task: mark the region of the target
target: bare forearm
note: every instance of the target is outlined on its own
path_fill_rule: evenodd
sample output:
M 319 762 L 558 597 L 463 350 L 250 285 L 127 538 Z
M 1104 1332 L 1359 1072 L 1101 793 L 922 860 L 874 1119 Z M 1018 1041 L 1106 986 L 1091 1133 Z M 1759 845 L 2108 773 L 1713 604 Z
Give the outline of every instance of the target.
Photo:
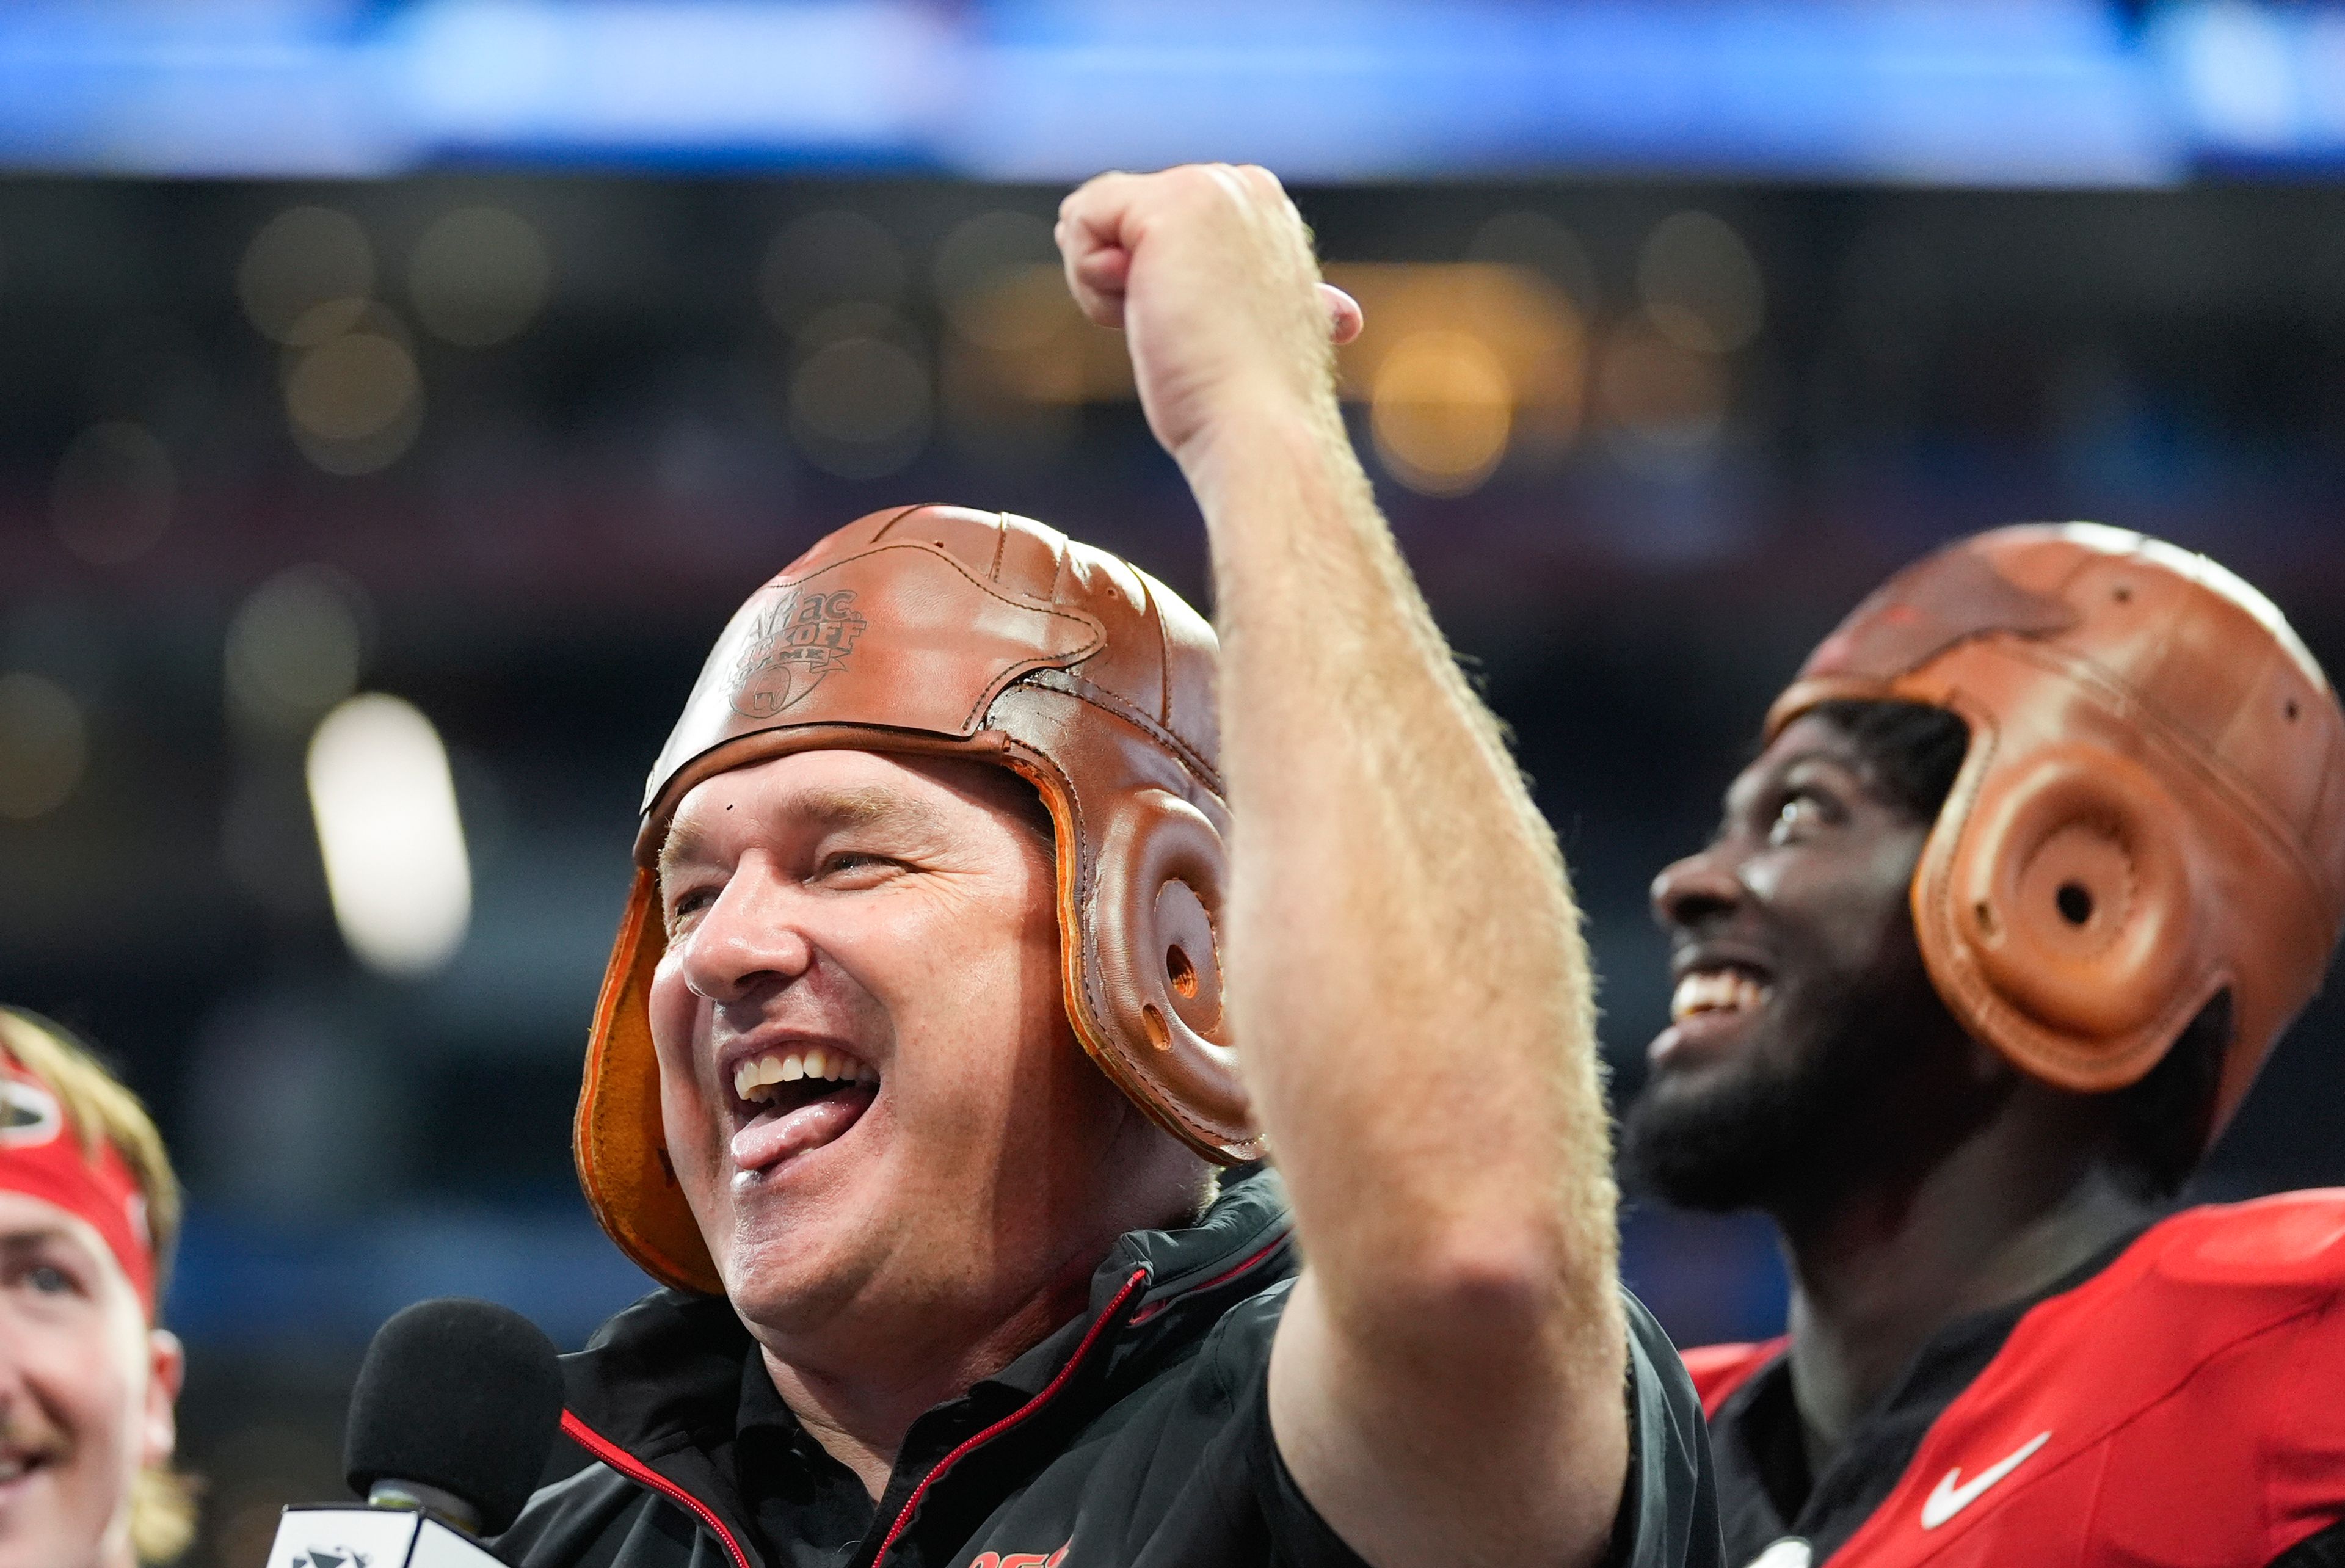
M 1233 1010 L 1249 1075 L 1334 1311 L 1348 1319 L 1354 1294 L 1388 1301 L 1389 1274 L 1425 1279 L 1426 1263 L 1501 1269 L 1523 1260 L 1589 1310 L 1584 1320 L 1599 1344 L 1611 1339 L 1612 1197 L 1583 943 L 1561 863 L 1487 711 L 1467 687 L 1418 596 L 1330 408 L 1252 424 L 1217 441 L 1190 466 L 1213 538 L 1223 654 L 1223 762 L 1238 828 L 1227 941 Z
M 1212 531 L 1222 638 L 1222 756 L 1236 833 L 1221 936 L 1232 1026 L 1272 1149 L 1288 1179 L 1308 1264 L 1282 1320 L 1269 1372 L 1272 1428 L 1305 1495 L 1378 1568 L 1596 1560 L 1613 1516 L 1626 1464 L 1622 1320 L 1614 1285 L 1613 1206 L 1583 949 L 1562 864 L 1489 718 L 1460 677 L 1372 502 L 1331 396 L 1325 345 L 1359 329 L 1358 307 L 1321 281 L 1299 215 L 1266 170 L 1212 166 L 1092 180 L 1062 206 L 1060 235 L 1071 289 L 1091 320 L 1124 328 L 1150 426 L 1186 471 Z

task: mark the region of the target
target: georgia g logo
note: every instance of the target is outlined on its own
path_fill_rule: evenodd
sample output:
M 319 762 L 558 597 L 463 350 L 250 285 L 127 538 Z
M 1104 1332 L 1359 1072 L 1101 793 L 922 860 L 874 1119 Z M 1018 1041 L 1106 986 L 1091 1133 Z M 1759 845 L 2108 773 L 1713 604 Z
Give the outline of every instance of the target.
M 0 1148 L 29 1148 L 46 1144 L 57 1136 L 63 1122 L 56 1098 L 39 1086 L 12 1077 L 0 1077 Z
M 852 607 L 856 591 L 841 590 L 826 593 L 792 590 L 754 621 L 736 668 L 732 707 L 746 717 L 761 720 L 774 717 L 805 698 L 828 673 L 844 666 L 868 620 Z

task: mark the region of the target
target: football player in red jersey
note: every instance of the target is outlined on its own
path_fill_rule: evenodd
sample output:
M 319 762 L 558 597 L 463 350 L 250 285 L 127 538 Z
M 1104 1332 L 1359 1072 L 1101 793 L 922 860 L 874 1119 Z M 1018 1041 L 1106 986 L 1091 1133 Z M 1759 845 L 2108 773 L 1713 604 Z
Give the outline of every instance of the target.
M 2320 669 L 2267 599 L 2210 561 L 2117 529 L 2075 524 L 2003 529 L 1956 543 L 1890 580 L 1820 646 L 1767 717 L 1764 749 L 1733 783 L 1717 836 L 1657 878 L 1652 900 L 1673 944 L 1673 1024 L 1651 1045 L 1651 1077 L 1625 1129 L 1629 1163 L 1662 1197 L 1700 1209 L 1759 1208 L 1779 1225 L 1792 1279 L 1787 1336 L 1687 1355 L 1711 1420 L 1731 1564 L 2321 1564 L 2345 1562 L 2345 1405 L 2330 1389 L 2345 1362 L 2345 1192 L 2309 1192 L 2170 1213 L 2171 1199 L 2247 1090 L 2275 1039 L 2320 986 L 2345 912 L 2345 715 Z

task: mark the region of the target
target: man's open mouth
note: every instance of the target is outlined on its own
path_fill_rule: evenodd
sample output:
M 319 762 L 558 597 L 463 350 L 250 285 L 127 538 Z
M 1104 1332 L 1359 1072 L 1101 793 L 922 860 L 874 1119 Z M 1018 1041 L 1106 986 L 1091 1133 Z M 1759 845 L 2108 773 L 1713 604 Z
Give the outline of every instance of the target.
M 1680 1024 L 1703 1014 L 1751 1014 L 1761 1009 L 1771 995 L 1771 984 L 1766 976 L 1753 967 L 1735 963 L 1715 963 L 1690 968 L 1679 977 L 1671 1000 L 1671 1022 Z
M 739 1058 L 730 1067 L 736 1129 L 731 1144 L 735 1163 L 743 1171 L 763 1169 L 788 1158 L 835 1140 L 858 1121 L 877 1098 L 880 1079 L 876 1070 L 837 1047 L 788 1045 Z

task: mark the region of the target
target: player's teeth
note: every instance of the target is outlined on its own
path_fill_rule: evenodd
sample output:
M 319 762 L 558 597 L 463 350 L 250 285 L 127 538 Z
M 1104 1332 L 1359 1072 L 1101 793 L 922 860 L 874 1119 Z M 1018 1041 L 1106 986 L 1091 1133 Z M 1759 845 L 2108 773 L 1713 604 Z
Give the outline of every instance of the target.
M 794 1052 L 784 1057 L 781 1063 L 779 1082 L 796 1081 L 806 1076 L 806 1063 L 802 1054 Z
M 830 1076 L 829 1060 L 827 1054 L 820 1048 L 808 1049 L 806 1057 L 806 1077 L 827 1080 Z
M 745 1099 L 750 1098 L 750 1090 L 756 1086 L 756 1064 L 755 1060 L 745 1060 L 736 1065 L 735 1076 L 735 1087 L 736 1096 Z
M 1767 996 L 1767 988 L 1746 975 L 1735 970 L 1704 970 L 1687 974 L 1679 980 L 1671 999 L 1671 1020 L 1680 1022 L 1696 1013 L 1710 1010 L 1752 1011 L 1762 1006 Z
M 1681 1022 L 1696 1010 L 1700 992 L 1699 976 L 1691 974 L 1680 977 L 1675 988 L 1671 1002 L 1671 1017 L 1673 1022 Z

